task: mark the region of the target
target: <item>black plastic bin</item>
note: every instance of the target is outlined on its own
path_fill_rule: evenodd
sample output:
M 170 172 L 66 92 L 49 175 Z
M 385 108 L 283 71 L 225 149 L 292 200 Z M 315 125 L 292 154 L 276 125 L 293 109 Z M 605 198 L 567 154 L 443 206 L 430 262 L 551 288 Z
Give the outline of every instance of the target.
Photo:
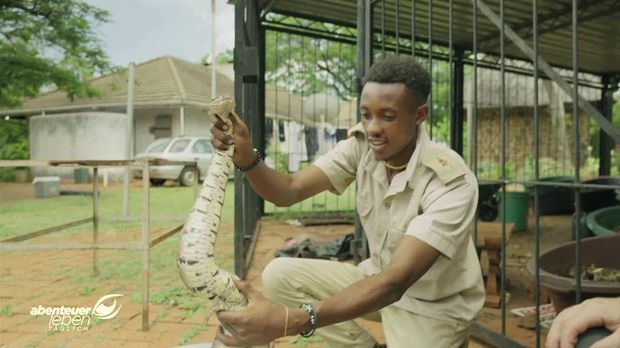
M 617 197 L 616 189 L 612 188 L 607 189 L 591 188 L 584 188 L 580 190 L 581 210 L 586 212 L 590 212 L 619 204 Z M 620 185 L 620 177 L 609 177 L 603 176 L 598 178 L 584 181 L 581 182 L 585 184 L 610 185 Z
M 574 206 L 575 196 L 574 189 L 569 187 L 547 186 L 539 186 L 539 211 L 540 215 L 549 215 L 570 214 L 574 212 Z M 571 176 L 554 176 L 550 177 L 540 178 L 540 181 L 545 182 L 572 183 L 576 182 L 575 178 Z M 527 192 L 530 193 L 532 202 L 531 205 L 533 208 L 534 192 L 534 185 L 526 185 Z

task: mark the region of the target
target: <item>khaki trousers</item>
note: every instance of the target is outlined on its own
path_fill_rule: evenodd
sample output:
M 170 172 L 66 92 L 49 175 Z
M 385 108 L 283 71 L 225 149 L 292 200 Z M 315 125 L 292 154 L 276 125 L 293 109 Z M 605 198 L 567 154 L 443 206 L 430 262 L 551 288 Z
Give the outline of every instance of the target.
M 311 259 L 289 258 L 277 258 L 268 264 L 261 276 L 266 296 L 273 301 L 291 307 L 297 307 L 302 303 L 314 303 L 334 295 L 350 285 L 364 278 L 362 270 L 354 265 L 332 261 Z M 469 324 L 450 320 L 442 320 L 421 316 L 391 305 L 369 315 L 367 319 L 381 319 L 388 348 L 467 347 L 469 332 Z M 372 347 L 376 342 L 374 338 L 357 324 L 351 320 L 315 330 L 331 348 L 356 347 L 354 348 Z

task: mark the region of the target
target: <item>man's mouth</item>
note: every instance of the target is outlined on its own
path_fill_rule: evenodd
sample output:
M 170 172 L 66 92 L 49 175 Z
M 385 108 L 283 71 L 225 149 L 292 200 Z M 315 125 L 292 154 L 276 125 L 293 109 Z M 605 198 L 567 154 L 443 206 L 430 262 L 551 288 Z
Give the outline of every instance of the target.
M 387 141 L 383 139 L 368 139 L 369 143 L 371 149 L 375 151 L 380 151 L 387 143 Z

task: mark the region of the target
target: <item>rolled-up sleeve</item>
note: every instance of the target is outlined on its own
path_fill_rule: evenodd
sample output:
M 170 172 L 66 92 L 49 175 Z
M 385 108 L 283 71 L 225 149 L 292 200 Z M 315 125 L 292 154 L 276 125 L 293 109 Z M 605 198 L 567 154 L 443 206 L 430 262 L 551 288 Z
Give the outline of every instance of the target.
M 318 158 L 313 164 L 324 172 L 329 179 L 332 185 L 330 192 L 337 194 L 342 194 L 347 187 L 355 180 L 357 168 L 362 154 L 363 140 L 358 136 L 353 136 L 337 143 L 335 148 Z
M 406 233 L 423 241 L 439 251 L 446 257 L 451 259 L 464 238 L 469 237 L 469 227 L 475 216 L 478 193 L 478 188 L 474 178 L 467 176 L 446 186 L 438 180 L 433 180 L 429 186 L 421 202 L 422 212 L 409 223 Z

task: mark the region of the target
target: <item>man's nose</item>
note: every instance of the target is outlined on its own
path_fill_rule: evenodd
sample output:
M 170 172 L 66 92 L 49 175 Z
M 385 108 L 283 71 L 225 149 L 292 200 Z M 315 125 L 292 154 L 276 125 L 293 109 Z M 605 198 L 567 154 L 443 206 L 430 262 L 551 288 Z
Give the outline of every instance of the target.
M 371 119 L 367 121 L 366 128 L 366 132 L 370 135 L 374 135 L 379 134 L 381 130 L 380 127 L 378 120 L 374 117 L 373 117 Z

